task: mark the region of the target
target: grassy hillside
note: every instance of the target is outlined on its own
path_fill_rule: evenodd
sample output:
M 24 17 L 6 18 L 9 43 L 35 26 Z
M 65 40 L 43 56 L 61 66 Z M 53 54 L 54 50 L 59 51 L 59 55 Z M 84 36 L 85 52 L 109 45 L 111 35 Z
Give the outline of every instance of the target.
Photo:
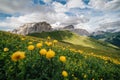
M 84 36 L 80 36 L 76 34 L 69 31 L 52 31 L 54 32 L 49 32 L 35 33 L 29 34 L 29 36 L 39 37 L 40 38 L 47 38 L 45 37 L 50 36 L 51 38 L 59 40 L 61 42 L 67 43 L 68 44 L 72 47 L 75 46 L 73 47 L 77 49 L 81 49 L 83 50 L 87 53 L 89 53 L 93 52 L 98 55 L 98 54 L 100 55 L 107 56 L 115 58 L 119 58 L 120 52 L 119 54 L 120 50 L 118 47 L 117 47 L 111 44 L 100 41 L 98 41 L 94 39 Z
M 46 38 L 48 36 L 52 37 L 54 39 L 58 39 L 56 40 L 68 42 L 76 45 L 80 45 L 85 47 L 98 48 L 103 48 L 104 49 L 107 45 L 107 47 L 116 48 L 117 48 L 117 47 L 110 44 L 98 41 L 95 40 L 91 38 L 84 36 L 80 36 L 76 34 L 69 31 L 52 31 L 54 32 L 49 32 L 35 33 L 29 34 L 29 36 L 39 37 L 42 38 Z
M 87 47 L 80 45 L 73 44 L 63 40 L 65 38 L 70 38 L 75 35 L 71 32 L 67 32 L 65 33 L 69 36 L 64 35 L 66 34 L 57 36 L 59 34 L 54 34 L 50 33 L 50 34 L 45 33 L 41 35 L 40 33 L 39 37 L 42 36 L 44 37 L 39 38 L 27 36 L 25 36 L 13 34 L 6 32 L 0 31 L 0 80 L 119 80 L 120 78 L 120 62 L 118 57 L 120 57 L 117 52 L 120 51 L 115 49 L 112 47 L 105 46 L 108 47 L 109 51 L 105 50 L 106 51 L 99 49 L 95 48 Z M 58 39 L 58 36 L 60 41 L 54 40 L 55 38 Z M 111 51 L 115 53 L 113 54 L 108 54 L 112 52 Z M 48 38 L 48 35 L 52 36 Z M 68 34 L 73 34 L 71 35 Z M 57 35 L 55 36 L 52 35 Z M 113 55 L 118 55 L 116 56 Z

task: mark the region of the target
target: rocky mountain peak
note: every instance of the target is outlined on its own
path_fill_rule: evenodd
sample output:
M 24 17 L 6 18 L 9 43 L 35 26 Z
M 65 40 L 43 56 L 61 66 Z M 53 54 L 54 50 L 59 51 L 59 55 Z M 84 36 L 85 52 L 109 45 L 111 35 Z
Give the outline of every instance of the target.
M 69 25 L 62 28 L 56 29 L 52 29 L 51 25 L 49 23 L 45 22 L 39 22 L 35 23 L 30 23 L 24 24 L 24 25 L 19 27 L 18 29 L 15 29 L 11 32 L 18 34 L 26 35 L 30 33 L 40 33 L 44 31 L 45 32 L 49 32 L 55 30 L 68 30 L 83 36 L 89 36 L 90 35 L 88 31 L 84 29 L 75 29 L 75 28 L 73 25 Z
M 60 29 L 61 30 L 68 30 L 72 32 L 76 33 L 83 36 L 89 36 L 90 34 L 87 30 L 83 29 L 81 29 L 77 28 L 77 30 L 73 25 L 70 25 L 66 26 Z
M 19 27 L 18 29 L 15 29 L 11 32 L 24 35 L 31 33 L 35 33 L 35 32 L 39 33 L 43 31 L 48 32 L 52 30 L 52 28 L 50 24 L 46 22 L 40 22 L 36 23 L 30 23 L 24 24 L 24 25 Z
M 67 25 L 69 26 L 66 26 L 62 29 L 74 29 L 74 26 L 72 25 Z
M 72 29 L 71 31 L 80 35 L 85 36 L 89 36 L 90 34 L 87 30 L 83 29 Z

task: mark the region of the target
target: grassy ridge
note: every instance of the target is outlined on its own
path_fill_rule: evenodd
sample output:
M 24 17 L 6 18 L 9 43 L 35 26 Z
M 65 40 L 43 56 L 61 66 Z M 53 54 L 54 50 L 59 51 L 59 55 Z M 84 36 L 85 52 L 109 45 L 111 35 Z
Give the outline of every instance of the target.
M 28 35 L 31 36 L 42 38 L 47 38 L 45 37 L 49 36 L 54 39 L 56 39 L 63 43 L 67 43 L 66 44 L 77 49 L 81 49 L 85 51 L 87 53 L 95 52 L 93 53 L 101 55 L 105 56 L 108 56 L 120 60 L 119 58 L 120 54 L 119 51 L 120 53 L 120 49 L 117 47 L 108 43 L 102 42 L 103 41 L 98 41 L 94 39 L 88 37 L 82 36 L 80 36 L 74 33 L 72 33 L 69 31 L 52 31 L 54 32 L 50 32 L 34 33 Z
M 94 51 L 98 52 L 100 50 L 89 48 L 91 47 L 86 47 L 78 45 L 70 44 L 72 43 L 63 42 L 53 43 L 53 41 L 52 39 L 29 37 L 31 36 L 23 36 L 12 34 L 5 32 L 0 31 L 0 55 L 0 80 L 119 80 L 120 76 L 120 64 L 112 61 L 111 56 L 110 58 L 102 56 L 99 56 L 94 53 L 92 53 L 89 52 L 91 50 L 92 52 Z M 25 58 L 17 61 L 13 61 L 11 58 L 11 56 L 17 51 L 21 51 L 25 52 Z M 41 55 L 39 51 L 41 51 L 43 48 L 47 50 L 49 53 L 49 49 L 53 50 L 55 52 L 55 56 L 52 56 L 54 57 L 49 59 L 47 58 L 47 54 L 45 55 Z M 61 57 L 59 56 L 64 56 L 66 57 L 66 61 L 65 62 L 61 62 L 59 58 Z M 27 46 L 31 45 L 35 47 L 33 50 L 29 50 Z M 36 43 L 37 45 L 38 43 L 42 43 L 42 46 L 39 48 L 36 47 Z M 52 42 L 52 45 L 48 46 L 46 43 L 46 41 L 48 42 Z M 63 75 L 62 72 L 62 71 L 66 71 L 67 72 L 67 76 Z M 8 48 L 9 49 L 8 51 L 4 51 L 4 48 Z M 89 53 L 87 53 L 87 50 L 90 50 L 88 51 Z M 101 50 L 102 54 L 104 51 L 102 52 Z

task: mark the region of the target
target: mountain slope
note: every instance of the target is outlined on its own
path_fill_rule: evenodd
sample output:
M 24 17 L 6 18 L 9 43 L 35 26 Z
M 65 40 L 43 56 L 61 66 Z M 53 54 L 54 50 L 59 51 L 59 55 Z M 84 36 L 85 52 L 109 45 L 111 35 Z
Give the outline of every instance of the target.
M 7 32 L 0 31 L 0 76 L 0 80 L 46 80 L 65 80 L 63 79 L 72 80 L 93 80 L 91 79 L 100 80 L 119 80 L 120 76 L 120 61 L 119 59 L 120 55 L 116 52 L 120 51 L 108 46 L 109 50 L 105 51 L 99 49 L 99 50 L 94 48 L 86 47 L 79 45 L 72 44 L 67 42 L 64 42 L 63 39 L 67 38 L 71 38 L 71 37 L 70 33 L 72 36 L 76 35 L 70 32 L 64 31 L 62 32 L 66 34 L 60 36 L 52 36 L 53 35 L 58 35 L 57 33 L 61 32 L 62 31 L 56 32 L 51 32 L 56 34 L 51 34 L 51 37 L 62 39 L 56 43 L 55 43 L 54 39 L 46 38 L 45 37 L 45 36 L 49 36 L 48 33 L 40 34 L 33 34 L 36 35 L 43 36 L 44 38 L 37 38 L 35 37 L 18 35 Z M 52 44 L 48 46 L 48 42 L 52 42 Z M 67 33 L 68 36 L 66 36 Z M 105 47 L 107 47 L 106 44 Z M 110 53 L 113 52 L 112 54 Z
M 62 41 L 68 42 L 76 45 L 80 45 L 86 47 L 96 48 L 97 49 L 103 47 L 104 49 L 104 46 L 107 47 L 105 46 L 113 48 L 118 48 L 116 46 L 106 43 L 99 41 L 96 40 L 89 37 L 83 36 L 79 36 L 79 35 L 66 30 L 63 31 L 57 31 L 47 32 L 37 33 L 27 34 L 30 36 L 38 37 L 42 38 L 46 38 L 48 36 L 53 37 L 51 38 L 56 39 Z
M 45 37 L 49 36 L 54 39 L 56 39 L 62 42 L 66 43 L 71 44 L 78 49 L 81 49 L 87 52 L 87 53 L 90 52 L 94 52 L 101 55 L 104 55 L 116 58 L 118 58 L 119 53 L 120 49 L 117 47 L 111 44 L 100 41 L 98 41 L 94 39 L 88 37 L 82 36 L 80 36 L 76 34 L 69 31 L 52 31 L 54 32 L 49 32 L 35 33 L 29 34 L 29 36 L 39 37 L 42 38 L 47 38 Z

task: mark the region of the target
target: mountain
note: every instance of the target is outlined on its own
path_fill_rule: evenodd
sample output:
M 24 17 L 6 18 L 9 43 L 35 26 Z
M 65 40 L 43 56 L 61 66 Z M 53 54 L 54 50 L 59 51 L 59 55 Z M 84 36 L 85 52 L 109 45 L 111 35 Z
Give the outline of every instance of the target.
M 39 22 L 37 23 L 30 23 L 24 24 L 24 25 L 19 27 L 18 29 L 15 29 L 11 32 L 14 33 L 25 35 L 31 33 L 40 32 L 44 31 L 48 32 L 52 30 L 52 28 L 50 24 L 45 22 Z
M 36 23 L 30 23 L 24 24 L 24 25 L 19 27 L 18 29 L 14 29 L 12 32 L 12 33 L 23 34 L 21 35 L 26 35 L 30 33 L 34 33 L 38 32 L 39 33 L 44 32 L 42 31 L 49 32 L 55 30 L 68 30 L 76 33 L 80 35 L 87 36 L 89 36 L 90 35 L 88 31 L 84 29 L 75 29 L 73 25 L 69 25 L 62 28 L 58 28 L 56 29 L 52 28 L 52 27 L 49 23 L 45 22 L 40 22 Z
M 69 30 L 74 29 L 74 26 L 73 25 L 69 25 L 62 28 L 65 29 Z
M 90 34 L 87 30 L 78 28 L 76 28 L 72 25 L 67 25 L 69 26 L 66 26 L 62 28 L 57 29 L 58 31 L 61 30 L 67 30 L 78 34 L 84 36 L 89 36 Z
M 90 34 L 87 30 L 83 29 L 71 29 L 73 30 L 69 30 L 80 35 L 85 36 L 89 36 Z
M 105 31 L 97 31 L 90 34 L 93 36 L 102 35 L 106 33 Z
M 116 32 L 112 33 L 110 32 L 98 31 L 99 32 L 95 32 L 89 37 L 95 38 L 93 39 L 101 40 L 107 42 L 108 42 L 119 47 L 120 47 L 120 32 Z

